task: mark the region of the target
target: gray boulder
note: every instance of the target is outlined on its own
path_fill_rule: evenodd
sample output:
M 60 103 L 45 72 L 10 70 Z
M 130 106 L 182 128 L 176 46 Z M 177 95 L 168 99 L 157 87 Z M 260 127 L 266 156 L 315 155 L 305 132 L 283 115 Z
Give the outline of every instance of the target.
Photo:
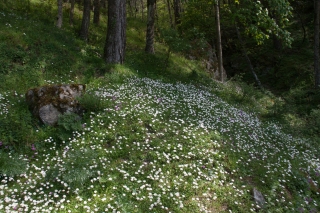
M 255 188 L 253 188 L 253 196 L 256 203 L 257 204 L 261 207 L 264 207 L 265 201 L 264 197 L 260 191 L 259 191 Z
M 64 84 L 62 85 L 50 85 L 42 86 L 37 88 L 29 89 L 26 93 L 26 101 L 30 110 L 34 116 L 38 117 L 44 124 L 52 126 L 57 124 L 59 116 L 65 113 L 75 113 L 80 115 L 83 110 L 76 98 L 84 94 L 85 90 L 85 85 L 81 84 Z

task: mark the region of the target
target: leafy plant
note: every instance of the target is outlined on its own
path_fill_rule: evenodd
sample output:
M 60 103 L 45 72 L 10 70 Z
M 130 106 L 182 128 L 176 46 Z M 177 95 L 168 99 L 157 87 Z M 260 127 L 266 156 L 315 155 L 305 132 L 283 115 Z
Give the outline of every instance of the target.
M 81 117 L 78 115 L 74 113 L 66 113 L 64 114 L 59 116 L 58 123 L 58 134 L 57 134 L 59 139 L 64 140 L 68 139 L 72 134 L 73 131 L 79 131 L 83 129 L 83 127 L 81 123 Z
M 88 92 L 82 95 L 82 96 L 78 98 L 78 100 L 80 104 L 86 111 L 91 112 L 97 112 L 102 110 L 104 106 L 103 102 L 100 97 L 96 96 L 94 93 Z
M 88 149 L 70 150 L 66 147 L 63 152 L 64 160 L 63 165 L 56 165 L 50 170 L 48 172 L 46 177 L 48 180 L 53 179 L 60 178 L 64 181 L 71 187 L 74 189 L 77 188 L 81 189 L 85 187 L 85 185 L 91 177 L 95 176 L 97 172 L 98 168 L 93 166 L 95 162 L 97 156 L 97 152 L 93 150 Z
M 309 119 L 309 123 L 308 127 L 313 134 L 315 135 L 319 135 L 320 131 L 320 104 L 317 109 L 313 109 L 310 114 Z
M 2 148 L 3 144 L 1 147 L 0 145 L 0 176 L 7 176 L 11 177 L 17 175 L 19 175 L 25 172 L 27 163 L 22 157 L 15 153 L 15 154 L 10 153 L 12 152 L 4 152 Z

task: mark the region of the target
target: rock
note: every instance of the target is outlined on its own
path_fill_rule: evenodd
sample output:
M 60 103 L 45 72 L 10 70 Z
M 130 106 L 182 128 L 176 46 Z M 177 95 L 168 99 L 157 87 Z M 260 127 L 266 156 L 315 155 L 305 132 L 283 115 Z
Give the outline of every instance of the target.
M 265 200 L 261 192 L 259 191 L 255 188 L 253 188 L 253 193 L 254 199 L 257 205 L 260 205 L 258 206 L 263 207 L 265 203 Z
M 76 98 L 84 94 L 85 90 L 85 85 L 81 84 L 66 84 L 62 85 L 50 85 L 42 86 L 37 88 L 29 89 L 26 93 L 26 101 L 30 110 L 34 116 L 38 117 L 44 124 L 52 126 L 57 124 L 59 116 L 67 112 L 72 113 L 81 114 L 83 110 L 80 105 Z
M 61 112 L 57 111 L 59 110 L 51 104 L 47 104 L 49 105 L 45 105 L 41 107 L 40 106 L 39 113 L 39 117 L 42 122 L 47 125 L 55 125 L 58 121 L 59 115 L 61 115 Z

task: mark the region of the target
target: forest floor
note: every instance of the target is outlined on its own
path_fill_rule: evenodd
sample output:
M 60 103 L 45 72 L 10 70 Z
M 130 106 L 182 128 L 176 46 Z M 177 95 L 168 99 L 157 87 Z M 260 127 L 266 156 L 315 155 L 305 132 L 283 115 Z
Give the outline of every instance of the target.
M 92 40 L 89 45 L 77 39 L 72 28 L 57 30 L 48 21 L 0 10 L 0 24 L 4 30 L 0 32 L 0 212 L 193 212 L 320 212 L 320 152 L 317 140 L 302 133 L 290 131 L 288 126 L 267 117 L 277 117 L 276 104 L 277 97 L 263 93 L 241 82 L 231 81 L 220 83 L 209 79 L 198 62 L 188 60 L 178 54 L 171 53 L 168 63 L 165 44 L 156 43 L 157 54 L 152 56 L 143 53 L 143 35 L 140 22 L 128 19 L 128 50 L 125 65 L 106 65 L 101 58 L 101 44 L 104 40 L 103 30 L 93 26 L 91 34 Z M 44 126 L 31 116 L 26 104 L 24 94 L 30 88 L 45 84 L 58 84 L 63 83 L 83 83 L 87 85 L 86 95 L 79 100 L 88 108 L 81 121 L 71 114 L 62 116 L 57 127 Z M 262 193 L 264 201 L 256 202 L 252 193 L 256 190 Z

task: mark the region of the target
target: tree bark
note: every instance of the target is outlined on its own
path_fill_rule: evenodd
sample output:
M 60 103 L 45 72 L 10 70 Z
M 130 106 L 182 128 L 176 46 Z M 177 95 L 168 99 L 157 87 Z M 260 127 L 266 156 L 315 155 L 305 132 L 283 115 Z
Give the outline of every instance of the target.
M 93 23 L 97 25 L 99 25 L 100 21 L 100 0 L 94 0 L 93 5 L 94 3 L 94 12 Z
M 107 0 L 101 0 L 101 4 L 103 8 L 106 8 L 107 6 Z
M 243 41 L 237 25 L 237 23 L 235 23 L 235 25 L 237 36 L 239 40 L 241 47 L 242 52 L 249 66 L 250 70 L 252 73 L 257 84 L 262 91 L 263 89 L 263 87 L 258 77 L 255 72 L 250 59 L 247 54 L 247 53 L 244 42 Z
M 58 12 L 56 25 L 59 29 L 60 28 L 62 27 L 63 15 L 63 0 L 59 0 L 57 1 L 58 7 Z
M 140 1 L 141 5 L 141 9 L 142 21 L 144 18 L 144 12 L 143 11 L 144 7 L 143 0 Z
M 129 0 L 128 7 L 129 5 L 129 16 L 133 17 L 134 15 L 132 3 L 132 0 Z
M 279 39 L 275 33 L 272 34 L 273 46 L 276 51 L 281 51 L 282 49 L 282 40 L 280 38 Z M 278 26 L 279 20 L 279 16 L 280 15 L 276 14 L 276 12 L 271 12 L 272 16 L 271 16 L 275 21 L 277 24 Z
M 220 27 L 220 16 L 219 0 L 217 0 L 215 1 L 216 23 L 217 38 L 217 42 L 218 60 L 218 68 L 220 75 L 220 81 L 223 82 L 225 81 L 224 76 L 222 52 L 221 32 Z
M 315 87 L 318 89 L 320 89 L 320 79 L 319 60 L 319 35 L 320 9 L 320 0 L 315 0 L 315 10 L 314 29 L 314 64 L 315 82 Z
M 167 4 L 169 17 L 170 23 L 171 28 L 174 28 L 173 20 L 172 16 L 171 7 L 170 0 L 167 0 Z
M 81 28 L 80 33 L 80 38 L 86 41 L 88 40 L 89 29 L 90 21 L 91 4 L 91 0 L 84 0 L 84 4 L 83 15 Z
M 69 24 L 72 26 L 74 22 L 74 17 L 73 19 L 74 15 L 74 12 L 75 0 L 70 0 L 70 5 L 71 3 L 70 7 L 69 20 Z
M 135 11 L 134 15 L 135 19 L 137 16 L 138 10 L 139 12 L 137 5 L 137 0 L 134 0 L 134 7 Z
M 107 35 L 104 50 L 104 58 L 107 63 L 122 63 L 124 62 L 126 42 L 126 0 L 108 0 L 108 22 Z
M 179 0 L 174 0 L 174 10 L 175 22 L 175 26 L 179 25 L 181 22 L 180 18 L 181 8 L 181 1 Z
M 153 54 L 155 53 L 154 46 L 154 28 L 155 18 L 156 4 L 156 0 L 147 0 L 147 13 L 148 11 L 147 18 L 147 23 L 146 40 L 146 44 L 145 51 L 148 53 Z

